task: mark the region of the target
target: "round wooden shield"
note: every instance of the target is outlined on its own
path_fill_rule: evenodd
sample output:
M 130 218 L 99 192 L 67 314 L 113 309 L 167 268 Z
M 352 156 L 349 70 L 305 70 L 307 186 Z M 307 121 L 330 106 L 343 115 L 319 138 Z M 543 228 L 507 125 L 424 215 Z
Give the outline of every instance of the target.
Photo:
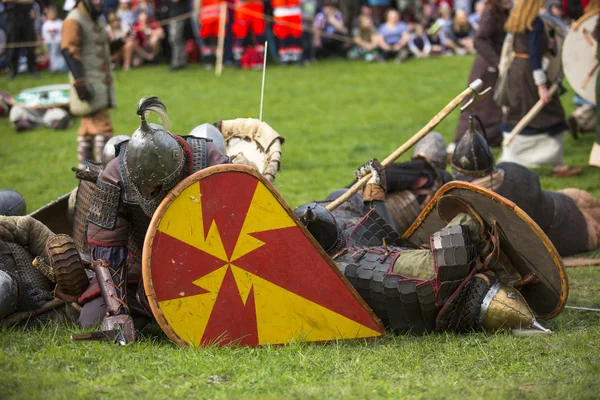
M 539 282 L 523 286 L 520 291 L 531 307 L 541 319 L 551 319 L 558 315 L 564 307 L 568 294 L 568 282 L 562 259 L 549 239 L 537 224 L 522 210 L 509 200 L 491 191 L 466 182 L 454 181 L 443 186 L 403 236 L 411 244 L 417 246 L 428 243 L 432 234 L 445 226 L 446 222 L 438 215 L 437 205 L 441 197 L 448 195 L 456 196 L 471 204 L 486 222 L 496 221 L 500 237 L 501 249 L 522 277 L 531 272 L 537 277 Z
M 598 44 L 592 36 L 593 31 L 597 22 L 600 10 L 586 14 L 574 23 L 566 38 L 562 51 L 562 60 L 564 73 L 571 86 L 577 94 L 589 102 L 596 104 L 596 82 L 598 71 L 598 61 L 593 54 L 593 50 Z
M 155 212 L 146 236 L 143 251 L 143 272 L 144 288 L 156 320 L 170 339 L 179 344 L 196 346 L 233 344 L 250 346 L 287 343 L 291 341 L 322 341 L 381 336 L 384 332 L 381 323 L 354 290 L 267 180 L 248 166 L 227 164 L 207 168 L 188 177 L 173 189 Z
M 24 90 L 12 98 L 13 105 L 31 108 L 43 109 L 47 108 L 68 106 L 69 102 L 69 97 L 70 85 L 66 84 L 60 85 L 52 85 L 33 88 Z

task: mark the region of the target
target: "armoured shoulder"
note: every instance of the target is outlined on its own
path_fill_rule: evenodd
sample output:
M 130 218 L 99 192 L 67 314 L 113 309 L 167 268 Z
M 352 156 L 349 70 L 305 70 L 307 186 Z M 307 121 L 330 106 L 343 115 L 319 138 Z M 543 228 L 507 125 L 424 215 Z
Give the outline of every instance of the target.
M 100 227 L 106 229 L 114 229 L 116 221 L 119 204 L 121 197 L 121 186 L 122 178 L 119 169 L 119 164 L 118 159 L 113 159 L 106 167 L 97 180 L 95 189 L 91 201 L 86 221 L 91 222 Z
M 191 136 L 184 137 L 185 141 L 189 147 L 191 152 L 191 157 L 192 171 L 189 173 L 193 173 L 208 167 L 208 139 Z

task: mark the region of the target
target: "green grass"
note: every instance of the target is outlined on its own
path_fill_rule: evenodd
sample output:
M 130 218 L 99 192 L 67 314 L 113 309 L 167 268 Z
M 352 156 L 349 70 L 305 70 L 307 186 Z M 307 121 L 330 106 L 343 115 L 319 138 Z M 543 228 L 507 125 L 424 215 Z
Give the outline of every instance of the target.
M 544 323 L 557 333 L 547 338 L 516 338 L 506 334 L 434 335 L 428 337 L 390 336 L 378 340 L 252 348 L 182 349 L 169 342 L 156 326 L 144 331 L 141 342 L 121 348 L 101 343 L 72 343 L 68 336 L 78 329 L 74 327 L 17 328 L 0 331 L 0 398 L 235 398 L 597 398 L 600 387 L 600 314 L 565 310 L 557 319 Z M 351 181 L 354 168 L 372 157 L 384 158 L 414 133 L 466 86 L 471 58 L 446 58 L 437 60 L 412 61 L 401 65 L 330 62 L 303 68 L 272 67 L 268 70 L 263 118 L 287 139 L 276 186 L 291 206 L 323 197 Z M 158 95 L 166 103 L 175 133 L 185 134 L 200 123 L 240 117 L 258 117 L 259 107 L 260 73 L 226 69 L 221 79 L 215 79 L 213 73 L 194 67 L 176 74 L 167 73 L 165 66 L 115 73 L 119 106 L 112 113 L 116 134 L 131 134 L 139 123 L 134 111 L 141 96 Z M 76 164 L 75 126 L 62 133 L 44 129 L 16 135 L 5 119 L 0 121 L 0 187 L 12 187 L 26 196 L 29 212 L 73 188 L 77 183 L 68 169 Z M 600 308 L 600 269 L 586 267 L 569 270 L 570 296 L 568 304 Z M 586 167 L 580 177 L 553 180 L 549 169 L 539 170 L 544 187 L 554 191 L 568 186 L 587 189 L 600 198 L 600 170 Z M 576 142 L 567 137 L 567 163 L 585 166 L 593 137 L 587 136 Z M 66 77 L 44 75 L 40 82 L 25 78 L 1 82 L 4 90 L 15 93 L 33 85 L 65 82 Z M 453 134 L 459 114 L 453 114 L 437 128 L 449 139 Z M 572 94 L 562 97 L 568 112 Z

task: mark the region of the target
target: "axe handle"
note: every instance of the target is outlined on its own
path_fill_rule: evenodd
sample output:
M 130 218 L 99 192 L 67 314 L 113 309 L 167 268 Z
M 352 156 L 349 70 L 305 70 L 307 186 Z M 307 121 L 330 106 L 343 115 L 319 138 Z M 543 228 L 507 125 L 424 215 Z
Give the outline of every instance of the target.
M 421 139 L 429 133 L 454 110 L 461 105 L 464 101 L 466 99 L 474 93 L 476 93 L 472 87 L 469 87 L 444 107 L 444 109 L 440 112 L 424 127 L 395 151 L 382 161 L 382 165 L 386 167 L 390 165 L 412 147 Z M 327 210 L 332 211 L 346 201 L 361 189 L 368 182 L 371 177 L 371 173 L 370 173 L 359 180 L 345 193 L 327 206 Z
M 544 102 L 540 99 L 532 108 L 517 124 L 513 129 L 509 136 L 505 142 L 504 146 L 509 146 L 516 136 L 520 134 L 523 130 L 539 113 L 545 106 Z M 559 85 L 559 82 L 555 82 L 549 89 L 549 94 L 554 95 L 558 89 Z

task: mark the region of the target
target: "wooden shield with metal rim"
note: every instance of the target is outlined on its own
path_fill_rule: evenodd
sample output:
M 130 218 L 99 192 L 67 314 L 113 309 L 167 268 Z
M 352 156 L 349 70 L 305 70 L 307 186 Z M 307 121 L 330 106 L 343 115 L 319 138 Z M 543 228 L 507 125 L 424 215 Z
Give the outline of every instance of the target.
M 450 182 L 442 187 L 404 235 L 404 239 L 416 246 L 429 243 L 431 235 L 444 227 L 448 223 L 439 214 L 438 205 L 444 196 L 455 196 L 471 205 L 487 224 L 497 221 L 501 248 L 512 264 L 522 276 L 532 273 L 537 277 L 537 282 L 523 286 L 520 291 L 537 315 L 543 319 L 552 319 L 561 312 L 567 300 L 568 290 L 567 278 L 563 263 L 554 246 L 538 225 L 522 210 L 509 200 L 491 191 L 466 182 Z
M 344 339 L 377 337 L 384 333 L 384 327 L 304 227 L 267 179 L 247 166 L 230 164 L 211 167 L 193 174 L 175 187 L 160 205 L 154 215 L 146 236 L 143 251 L 143 273 L 144 287 L 155 318 L 170 339 L 181 345 L 246 345 L 283 344 L 292 341 L 324 341 Z
M 597 59 L 594 55 L 594 51 L 597 46 L 597 42 L 592 35 L 600 13 L 600 10 L 596 9 L 594 11 L 587 13 L 574 23 L 566 37 L 562 51 L 562 60 L 564 73 L 571 86 L 579 96 L 596 105 L 596 82 L 599 64 Z
M 56 107 L 65 107 L 69 105 L 70 85 L 66 84 L 60 84 L 58 85 L 51 85 L 32 88 L 24 90 L 17 95 L 12 97 L 11 101 L 13 105 L 37 109 L 44 109 Z

